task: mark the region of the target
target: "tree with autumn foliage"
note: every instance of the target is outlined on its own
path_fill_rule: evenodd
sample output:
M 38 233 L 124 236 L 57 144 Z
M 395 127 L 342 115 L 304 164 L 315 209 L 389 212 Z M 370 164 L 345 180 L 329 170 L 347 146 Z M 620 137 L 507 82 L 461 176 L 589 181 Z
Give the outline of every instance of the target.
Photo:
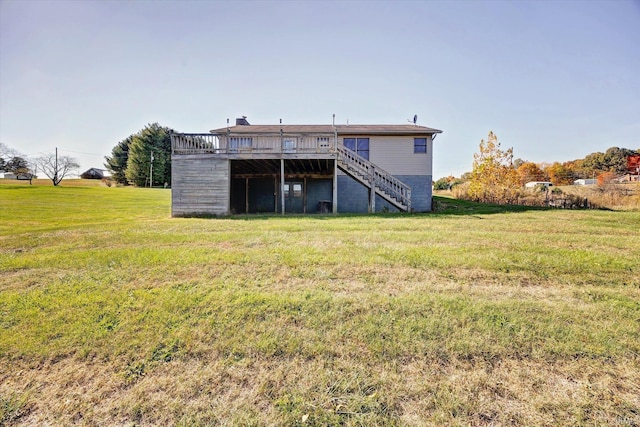
M 627 161 L 627 172 L 631 173 L 635 173 L 640 175 L 640 154 L 636 154 L 628 156 Z
M 516 170 L 520 180 L 520 185 L 524 186 L 527 182 L 536 181 L 545 181 L 545 173 L 537 164 L 533 162 L 525 161 L 518 166 Z
M 486 141 L 482 139 L 479 148 L 479 152 L 474 154 L 473 168 L 469 184 L 468 195 L 472 200 L 493 203 L 512 203 L 516 201 L 520 189 L 519 174 L 513 166 L 513 148 L 502 150 L 497 137 L 494 133 L 490 132 Z
M 546 172 L 549 177 L 550 182 L 554 185 L 571 185 L 577 177 L 573 170 L 571 169 L 570 164 L 564 163 L 555 162 L 546 168 Z
M 613 172 L 606 172 L 597 176 L 597 183 L 599 186 L 603 186 L 609 184 L 610 184 L 616 179 L 617 175 Z

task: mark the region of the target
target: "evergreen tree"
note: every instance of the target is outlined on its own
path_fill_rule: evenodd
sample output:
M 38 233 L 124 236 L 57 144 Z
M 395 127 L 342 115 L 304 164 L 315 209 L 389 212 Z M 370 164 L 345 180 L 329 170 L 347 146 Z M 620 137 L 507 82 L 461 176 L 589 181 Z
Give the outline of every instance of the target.
M 137 134 L 133 135 L 129 148 L 126 171 L 125 174 L 127 180 L 131 183 L 137 186 L 162 186 L 166 183 L 171 184 L 171 142 L 170 137 L 171 129 L 163 127 L 156 123 L 148 125 Z M 153 181 L 150 183 L 151 173 Z M 153 160 L 153 168 L 150 167 Z
M 112 149 L 112 156 L 105 156 L 106 163 L 104 165 L 111 173 L 113 179 L 120 184 L 127 185 L 128 183 L 126 176 L 126 172 L 130 146 L 134 135 L 132 135 L 121 141 Z

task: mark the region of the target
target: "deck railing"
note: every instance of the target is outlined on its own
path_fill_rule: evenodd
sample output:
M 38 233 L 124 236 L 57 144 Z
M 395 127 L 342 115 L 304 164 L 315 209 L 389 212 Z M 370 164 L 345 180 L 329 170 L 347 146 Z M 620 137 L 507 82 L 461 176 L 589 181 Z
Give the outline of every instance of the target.
M 172 154 L 206 154 L 219 152 L 220 146 L 220 142 L 217 136 L 212 134 L 198 134 L 172 133 L 171 138 Z
M 231 134 L 222 136 L 211 134 L 193 134 L 171 133 L 172 154 L 226 154 L 249 153 L 259 154 L 302 153 L 336 153 L 336 143 L 334 134 L 285 135 L 278 136 L 268 135 L 261 135 Z

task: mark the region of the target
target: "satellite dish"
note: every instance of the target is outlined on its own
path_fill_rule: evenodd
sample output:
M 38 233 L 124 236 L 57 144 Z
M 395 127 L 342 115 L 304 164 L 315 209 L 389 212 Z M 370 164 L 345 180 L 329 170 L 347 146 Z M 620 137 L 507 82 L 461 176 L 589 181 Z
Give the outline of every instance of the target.
M 414 115 L 413 120 L 414 126 L 417 122 L 417 115 L 418 114 Z

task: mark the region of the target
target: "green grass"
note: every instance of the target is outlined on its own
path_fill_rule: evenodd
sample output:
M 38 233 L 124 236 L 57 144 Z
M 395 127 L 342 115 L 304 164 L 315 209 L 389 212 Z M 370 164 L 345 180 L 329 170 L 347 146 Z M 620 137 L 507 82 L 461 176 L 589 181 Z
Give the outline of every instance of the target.
M 155 189 L 84 187 L 0 185 L 0 424 L 350 425 L 639 425 L 640 417 L 640 212 L 544 210 L 481 205 L 439 197 L 437 213 L 416 215 L 246 216 L 222 219 L 170 218 L 170 191 Z

